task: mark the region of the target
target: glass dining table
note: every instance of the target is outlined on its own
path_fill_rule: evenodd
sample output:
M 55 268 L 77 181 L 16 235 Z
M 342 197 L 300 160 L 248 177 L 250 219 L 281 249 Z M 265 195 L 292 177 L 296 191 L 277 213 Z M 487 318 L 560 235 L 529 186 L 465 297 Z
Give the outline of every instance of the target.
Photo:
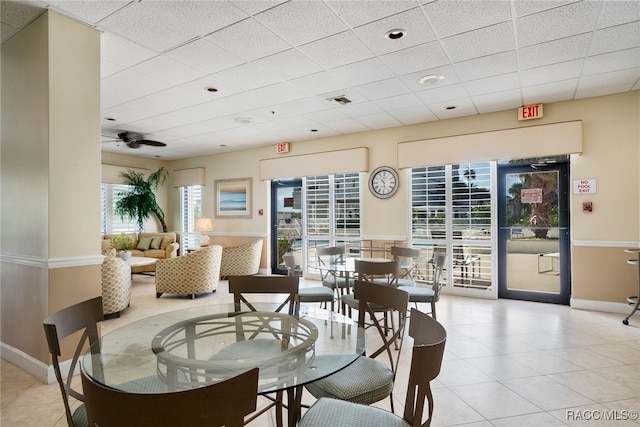
M 82 369 L 91 379 L 107 387 L 129 392 L 146 393 L 161 393 L 197 387 L 224 380 L 254 367 L 260 368 L 258 394 L 287 393 L 288 426 L 295 426 L 300 416 L 300 402 L 304 385 L 332 374 L 346 367 L 365 352 L 365 332 L 354 321 L 338 313 L 308 305 L 301 305 L 296 315 L 275 311 L 278 305 L 269 303 L 252 303 L 253 310 L 245 306 L 238 307 L 232 303 L 194 307 L 163 313 L 133 322 L 106 334 L 87 351 L 82 359 Z M 279 417 L 276 424 L 281 425 L 283 421 Z

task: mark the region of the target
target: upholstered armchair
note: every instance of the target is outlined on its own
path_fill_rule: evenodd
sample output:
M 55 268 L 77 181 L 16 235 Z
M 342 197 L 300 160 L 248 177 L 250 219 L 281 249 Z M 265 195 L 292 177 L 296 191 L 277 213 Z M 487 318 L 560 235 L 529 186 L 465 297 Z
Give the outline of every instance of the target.
M 218 286 L 222 253 L 222 246 L 212 245 L 185 255 L 168 259 L 159 259 L 156 264 L 156 295 L 158 299 L 163 293 L 182 294 L 190 295 L 193 300 L 198 293 L 215 292 Z
M 104 315 L 116 313 L 116 317 L 120 317 L 120 312 L 128 307 L 130 303 L 131 293 L 131 269 L 129 265 L 117 256 L 115 249 L 108 249 L 104 252 L 105 258 L 102 264 L 101 271 L 103 310 Z
M 249 243 L 235 247 L 224 247 L 222 257 L 220 272 L 221 277 L 250 275 L 254 275 L 259 272 L 263 243 L 263 239 L 258 239 Z

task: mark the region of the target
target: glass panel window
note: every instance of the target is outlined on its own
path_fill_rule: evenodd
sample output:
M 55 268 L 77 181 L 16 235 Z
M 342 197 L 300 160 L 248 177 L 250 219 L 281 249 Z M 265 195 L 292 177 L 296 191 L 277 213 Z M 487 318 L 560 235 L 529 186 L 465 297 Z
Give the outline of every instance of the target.
M 199 246 L 199 241 L 200 233 L 193 232 L 196 220 L 202 216 L 202 192 L 200 185 L 180 187 L 181 201 L 181 234 L 180 245 L 182 254 L 189 247 Z
M 101 230 L 103 234 L 114 234 L 134 232 L 139 232 L 137 222 L 126 217 L 122 218 L 114 213 L 116 203 L 129 188 L 129 185 L 117 184 L 111 184 L 101 183 Z

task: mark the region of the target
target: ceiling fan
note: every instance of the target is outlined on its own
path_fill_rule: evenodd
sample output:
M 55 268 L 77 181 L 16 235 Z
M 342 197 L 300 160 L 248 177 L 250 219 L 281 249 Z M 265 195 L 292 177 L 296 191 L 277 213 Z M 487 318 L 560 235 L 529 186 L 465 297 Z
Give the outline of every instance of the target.
M 115 141 L 121 141 L 125 143 L 129 148 L 135 149 L 140 148 L 141 145 L 146 145 L 158 147 L 163 147 L 167 145 L 162 142 L 152 140 L 144 139 L 143 135 L 136 132 L 132 132 L 124 131 L 118 133 Z

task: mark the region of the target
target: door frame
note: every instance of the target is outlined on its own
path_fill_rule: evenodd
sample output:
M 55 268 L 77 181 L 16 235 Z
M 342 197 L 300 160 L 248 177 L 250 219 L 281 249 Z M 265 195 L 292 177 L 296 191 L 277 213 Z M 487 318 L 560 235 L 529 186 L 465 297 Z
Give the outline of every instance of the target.
M 286 269 L 279 268 L 278 251 L 278 201 L 277 197 L 278 189 L 289 188 L 302 187 L 302 178 L 294 178 L 292 179 L 272 180 L 270 192 L 271 202 L 270 222 L 271 224 L 271 261 L 270 259 L 271 270 L 273 274 L 288 274 Z
M 557 161 L 541 162 L 533 159 L 529 162 L 509 164 L 499 164 L 497 169 L 498 211 L 498 298 L 512 299 L 569 305 L 571 293 L 571 274 L 569 210 L 570 205 L 569 194 L 569 161 Z M 560 257 L 559 261 L 560 273 L 560 290 L 559 294 L 523 290 L 509 289 L 507 285 L 507 243 L 511 236 L 511 227 L 507 227 L 506 196 L 507 192 L 506 175 L 510 174 L 535 172 L 536 170 L 543 172 L 558 171 L 558 220 Z

